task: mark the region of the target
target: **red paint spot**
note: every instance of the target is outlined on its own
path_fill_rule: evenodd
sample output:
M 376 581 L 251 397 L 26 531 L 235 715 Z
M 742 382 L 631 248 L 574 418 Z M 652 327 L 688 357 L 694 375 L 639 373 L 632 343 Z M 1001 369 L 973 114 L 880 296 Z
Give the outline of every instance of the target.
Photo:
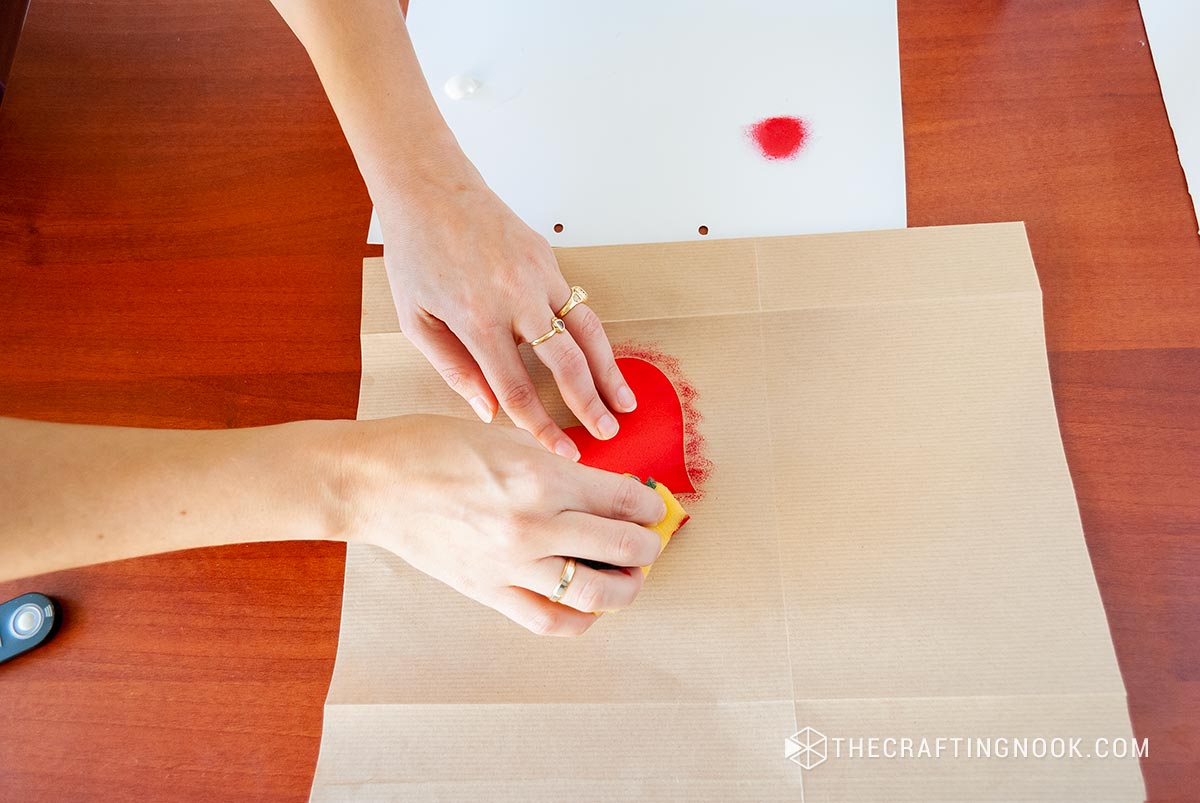
M 765 158 L 772 160 L 789 159 L 794 157 L 806 144 L 808 137 L 808 129 L 804 121 L 796 117 L 781 116 L 764 119 L 749 127 L 749 133 Z

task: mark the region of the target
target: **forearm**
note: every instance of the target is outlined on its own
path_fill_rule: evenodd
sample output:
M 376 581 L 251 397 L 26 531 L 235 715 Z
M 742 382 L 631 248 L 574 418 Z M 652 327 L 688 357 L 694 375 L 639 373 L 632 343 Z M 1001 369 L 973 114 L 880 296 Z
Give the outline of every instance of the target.
M 271 0 L 308 51 L 375 202 L 406 194 L 425 183 L 445 183 L 478 178 L 444 121 L 430 93 L 415 54 L 397 0 Z
M 336 432 L 340 422 L 313 421 L 250 429 L 209 431 L 154 430 L 60 424 L 0 418 L 0 581 L 89 564 L 180 549 L 251 541 L 341 538 Z

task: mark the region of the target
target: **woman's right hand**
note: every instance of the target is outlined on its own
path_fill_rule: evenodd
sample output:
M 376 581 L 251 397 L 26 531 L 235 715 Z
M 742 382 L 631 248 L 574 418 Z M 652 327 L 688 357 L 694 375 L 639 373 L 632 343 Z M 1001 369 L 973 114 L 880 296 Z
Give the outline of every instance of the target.
M 408 416 L 352 423 L 340 438 L 341 478 L 346 495 L 347 538 L 384 547 L 423 571 L 540 635 L 579 635 L 598 619 L 592 613 L 628 607 L 642 587 L 643 573 L 638 567 L 653 563 L 662 546 L 658 535 L 647 529 L 665 518 L 666 508 L 658 494 L 635 479 L 581 465 L 544 450 L 530 434 L 517 429 L 437 416 Z M 631 568 L 598 570 L 580 563 L 560 604 L 548 600 L 558 583 L 567 556 Z

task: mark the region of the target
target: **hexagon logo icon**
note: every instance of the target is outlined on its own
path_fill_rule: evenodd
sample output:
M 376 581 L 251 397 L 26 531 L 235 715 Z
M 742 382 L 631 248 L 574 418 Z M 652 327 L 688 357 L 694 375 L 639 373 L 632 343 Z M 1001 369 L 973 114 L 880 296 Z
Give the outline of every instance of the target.
M 806 770 L 811 770 L 823 763 L 827 758 L 827 740 L 824 734 L 811 727 L 806 727 L 785 739 L 785 758 Z

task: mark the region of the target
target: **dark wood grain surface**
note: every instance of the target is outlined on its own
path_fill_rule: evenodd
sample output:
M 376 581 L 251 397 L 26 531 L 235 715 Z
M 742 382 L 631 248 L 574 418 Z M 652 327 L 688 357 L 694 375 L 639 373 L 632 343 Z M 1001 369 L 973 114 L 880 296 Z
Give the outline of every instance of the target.
M 34 0 L 0 114 L 0 414 L 66 421 L 190 428 L 246 426 L 309 417 L 354 417 L 358 381 L 359 270 L 370 200 L 305 54 L 267 3 L 241 0 Z M 1126 682 L 1135 731 L 1152 745 L 1143 769 L 1152 800 L 1195 800 L 1200 791 L 1200 241 L 1135 0 L 946 2 L 900 0 L 900 24 L 910 225 L 1025 219 L 1045 293 L 1046 328 L 1059 415 L 1093 563 Z M 306 798 L 318 749 L 322 706 L 336 650 L 344 550 L 340 545 L 296 544 L 233 546 L 129 561 L 0 585 L 0 598 L 38 588 L 65 604 L 63 631 L 43 649 L 0 668 L 0 800 Z

